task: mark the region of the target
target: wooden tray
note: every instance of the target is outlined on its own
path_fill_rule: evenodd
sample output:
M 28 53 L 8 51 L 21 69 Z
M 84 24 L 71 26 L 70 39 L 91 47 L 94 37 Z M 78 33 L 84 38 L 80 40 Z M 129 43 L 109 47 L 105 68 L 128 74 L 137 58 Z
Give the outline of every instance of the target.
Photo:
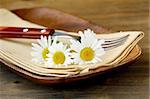
M 13 10 L 12 12 L 16 13 L 17 15 L 26 20 L 42 25 L 56 29 L 60 29 L 68 31 L 72 31 L 76 32 L 79 30 L 83 30 L 87 28 L 90 28 L 94 30 L 95 32 L 100 33 L 106 33 L 110 30 L 104 28 L 100 26 L 95 25 L 87 21 L 82 19 L 65 13 L 55 10 L 47 8 L 33 8 L 29 9 L 23 9 Z M 49 84 L 47 85 L 55 84 L 66 83 L 70 83 L 76 81 L 87 79 L 103 73 L 106 73 L 113 70 L 123 66 L 124 65 L 132 62 L 136 59 L 141 55 L 141 49 L 137 44 L 134 48 L 126 58 L 114 67 L 102 67 L 95 70 L 90 71 L 90 72 L 77 75 L 72 75 L 74 76 L 59 78 L 61 77 L 56 77 L 42 76 L 32 73 L 21 68 L 13 64 L 9 63 L 2 59 L 0 59 L 0 62 L 4 64 L 7 68 L 15 72 L 21 76 L 33 81 L 37 83 L 44 84 Z M 56 17 L 57 15 L 57 19 Z

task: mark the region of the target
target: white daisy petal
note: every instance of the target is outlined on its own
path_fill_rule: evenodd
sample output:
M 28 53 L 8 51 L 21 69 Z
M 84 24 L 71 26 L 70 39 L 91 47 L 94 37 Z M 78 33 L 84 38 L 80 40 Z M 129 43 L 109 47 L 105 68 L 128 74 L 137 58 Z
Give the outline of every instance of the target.
M 82 31 L 79 31 L 78 33 L 82 39 L 83 37 L 84 39 L 84 35 Z
M 47 47 L 48 46 L 48 42 L 46 41 L 48 41 L 46 36 L 44 36 L 44 41 L 43 39 L 44 45 L 45 46 Z
M 72 40 L 71 38 L 70 42 L 73 43 L 69 46 L 71 46 L 71 50 L 72 49 L 75 51 L 77 51 L 81 49 L 81 43 L 78 41 Z
M 98 41 L 97 42 L 97 43 L 94 47 L 93 49 L 98 49 L 99 48 L 103 49 L 102 46 L 102 42 L 104 42 L 100 40 Z
M 39 40 L 37 40 L 39 44 L 43 49 L 45 47 L 43 41 L 38 39 Z
M 55 45 L 57 43 L 58 39 L 57 35 L 53 40 L 52 46 L 53 45 Z
M 55 50 L 52 46 L 48 48 L 50 52 L 50 53 L 54 53 L 55 51 Z
M 98 41 L 96 38 L 91 46 L 91 48 L 95 48 L 96 45 Z
M 48 46 L 51 46 L 51 36 L 49 34 L 48 39 Z

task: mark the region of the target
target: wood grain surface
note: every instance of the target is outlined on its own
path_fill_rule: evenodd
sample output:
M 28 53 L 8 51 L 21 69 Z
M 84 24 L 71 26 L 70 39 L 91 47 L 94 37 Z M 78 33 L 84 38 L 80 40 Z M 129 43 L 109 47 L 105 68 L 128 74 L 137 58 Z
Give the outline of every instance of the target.
M 91 79 L 77 83 L 75 83 L 68 85 L 46 86 L 36 84 L 21 77 L 11 72 L 5 68 L 1 63 L 0 70 L 0 99 L 148 99 L 149 97 L 149 91 L 148 93 L 149 85 L 149 46 L 148 42 L 149 34 L 148 25 L 149 19 L 148 21 L 149 16 L 148 12 L 148 0 L 73 0 L 17 0 L 0 0 L 0 8 L 7 8 L 11 10 L 14 9 L 22 8 L 39 7 L 43 6 L 53 8 L 72 14 L 91 21 L 92 22 L 99 25 L 102 25 L 109 28 L 113 31 L 128 30 L 141 30 L 145 32 L 145 37 L 139 44 L 143 50 L 143 54 L 138 60 L 124 68 L 104 75 L 100 77 L 98 76 L 93 79 Z

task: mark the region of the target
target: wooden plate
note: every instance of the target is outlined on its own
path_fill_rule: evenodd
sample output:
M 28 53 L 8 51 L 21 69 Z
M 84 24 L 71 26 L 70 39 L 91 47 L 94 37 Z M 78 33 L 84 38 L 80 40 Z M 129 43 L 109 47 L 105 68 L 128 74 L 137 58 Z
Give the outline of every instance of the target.
M 76 32 L 79 30 L 83 30 L 87 28 L 89 28 L 93 29 L 96 33 L 106 33 L 110 30 L 108 30 L 100 26 L 95 25 L 87 21 L 77 17 L 55 10 L 47 8 L 33 8 L 29 9 L 23 9 L 13 10 L 12 12 L 16 13 L 17 15 L 26 20 L 42 25 L 56 29 L 60 29 L 68 31 L 72 31 Z M 116 69 L 120 67 L 123 67 L 123 65 L 133 62 L 136 59 L 141 55 L 141 49 L 137 44 L 134 48 L 126 58 L 114 67 L 102 67 L 95 70 L 90 71 L 90 72 L 77 75 L 75 75 L 67 77 L 57 77 L 43 76 L 32 73 L 21 68 L 2 59 L 0 59 L 0 62 L 4 64 L 7 68 L 15 72 L 21 76 L 33 81 L 37 83 L 44 84 L 55 84 L 66 83 L 70 83 L 76 81 L 87 79 L 103 73 L 106 73 L 114 69 Z M 57 19 L 56 17 L 57 15 Z

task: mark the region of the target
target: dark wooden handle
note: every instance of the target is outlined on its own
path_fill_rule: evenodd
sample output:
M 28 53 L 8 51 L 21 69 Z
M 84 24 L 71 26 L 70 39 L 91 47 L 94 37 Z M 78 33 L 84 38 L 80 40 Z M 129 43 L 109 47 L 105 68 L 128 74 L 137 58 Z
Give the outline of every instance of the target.
M 40 38 L 41 35 L 46 36 L 51 35 L 52 36 L 54 32 L 54 29 L 46 28 L 47 29 L 39 28 L 35 28 L 21 27 L 6 27 L 0 26 L 0 38 L 28 38 L 35 39 Z

